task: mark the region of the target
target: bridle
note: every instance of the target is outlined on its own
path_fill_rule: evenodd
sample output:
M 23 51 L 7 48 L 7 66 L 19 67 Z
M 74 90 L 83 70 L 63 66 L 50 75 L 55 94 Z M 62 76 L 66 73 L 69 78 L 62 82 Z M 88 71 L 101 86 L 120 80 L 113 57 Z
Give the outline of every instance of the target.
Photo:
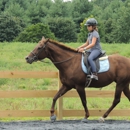
M 37 54 L 33 53 L 33 51 L 30 53 L 34 55 L 33 56 L 32 60 L 34 61 L 38 61 L 39 59 L 38 58 L 39 54 L 43 51 L 43 48 L 44 50 L 47 44 L 49 39 L 48 39 L 40 49 L 40 50 Z M 45 50 L 45 52 L 46 52 L 46 51 Z
M 40 50 L 37 54 L 33 53 L 33 51 L 30 53 L 34 55 L 33 56 L 32 60 L 34 61 L 38 61 L 38 60 L 42 62 L 44 61 L 39 60 L 38 57 L 42 51 L 46 48 L 47 43 L 48 45 L 49 38 L 40 49 Z M 61 61 L 57 62 L 59 61 L 55 62 L 52 63 L 54 64 L 58 64 L 66 62 L 70 60 L 76 56 L 77 55 L 73 55 L 73 56 L 65 60 Z M 45 53 L 48 55 L 47 51 L 45 49 Z M 52 57 L 51 54 L 50 56 Z

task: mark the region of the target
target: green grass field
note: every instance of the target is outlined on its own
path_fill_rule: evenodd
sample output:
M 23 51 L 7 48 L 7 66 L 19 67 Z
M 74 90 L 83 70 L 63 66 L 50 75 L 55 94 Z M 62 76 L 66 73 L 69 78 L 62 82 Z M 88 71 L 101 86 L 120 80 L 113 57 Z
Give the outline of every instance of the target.
M 8 43 L 4 42 L 6 43 L 0 43 L 0 71 L 20 70 L 33 71 L 37 70 L 40 71 L 58 71 L 54 65 L 52 64 L 50 60 L 46 59 L 47 63 L 41 62 L 36 62 L 32 64 L 31 65 L 26 63 L 25 58 L 34 48 L 36 45 L 36 43 Z M 25 79 L 21 78 L 23 79 L 0 79 L 0 90 L 42 90 L 53 89 L 57 89 L 58 83 L 57 84 L 57 79 Z M 0 99 L 0 110 L 7 110 L 5 109 L 12 110 L 31 110 L 36 109 L 34 110 L 45 109 L 50 109 L 51 104 L 52 100 L 51 98 L 40 98 L 36 99 L 32 98 L 34 99 Z M 102 42 L 102 46 L 103 50 L 106 50 L 107 55 L 116 54 L 114 53 L 119 54 L 123 56 L 130 57 L 130 44 L 103 44 Z M 104 98 L 106 99 L 100 98 L 88 98 L 88 107 L 89 109 L 93 109 L 97 108 L 104 109 L 110 107 L 111 104 L 113 100 L 113 98 Z M 64 101 L 64 109 L 83 109 L 82 105 L 79 98 L 69 98 L 65 98 Z M 127 108 L 127 110 L 130 106 L 129 102 L 126 98 L 122 98 L 121 102 L 116 108 L 124 109 Z M 72 48 L 76 48 L 82 44 L 80 43 L 66 43 L 66 45 L 72 47 Z M 115 83 L 113 83 L 107 87 L 103 88 L 103 90 L 114 90 Z M 50 119 L 48 118 L 32 118 L 35 119 Z M 30 118 L 22 118 L 22 120 L 28 119 Z M 17 120 L 19 118 L 15 119 L 17 118 L 13 119 L 13 120 Z M 7 120 L 11 120 L 12 119 L 5 119 Z

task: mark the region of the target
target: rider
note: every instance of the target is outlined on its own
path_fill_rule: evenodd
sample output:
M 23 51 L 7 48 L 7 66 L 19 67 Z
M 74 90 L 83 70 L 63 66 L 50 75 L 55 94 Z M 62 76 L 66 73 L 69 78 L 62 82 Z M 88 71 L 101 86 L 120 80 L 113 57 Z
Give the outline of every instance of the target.
M 87 26 L 87 28 L 89 32 L 88 37 L 86 43 L 85 43 L 79 47 L 77 49 L 78 52 L 83 52 L 87 50 L 89 53 L 90 51 L 90 55 L 88 57 L 88 61 L 91 67 L 92 75 L 91 73 L 91 78 L 97 80 L 98 80 L 98 78 L 96 70 L 96 66 L 94 60 L 95 59 L 100 55 L 102 51 L 100 43 L 100 38 L 97 28 L 97 24 L 98 24 L 96 19 L 92 18 L 90 18 L 86 21 L 85 26 Z

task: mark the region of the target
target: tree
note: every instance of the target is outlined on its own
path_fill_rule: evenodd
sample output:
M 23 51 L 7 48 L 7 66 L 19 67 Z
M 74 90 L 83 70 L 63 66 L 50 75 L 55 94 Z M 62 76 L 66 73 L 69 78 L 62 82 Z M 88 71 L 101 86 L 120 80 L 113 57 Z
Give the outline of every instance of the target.
M 80 23 L 86 18 L 90 16 L 90 12 L 93 8 L 92 4 L 90 4 L 92 3 L 87 1 L 87 0 L 73 0 L 72 3 L 73 12 L 72 15 L 74 22 L 76 23 L 77 33 L 79 33 L 80 29 Z
M 114 31 L 118 29 L 117 21 L 120 17 L 119 13 L 122 6 L 123 6 L 123 2 L 119 0 L 113 0 L 115 1 L 111 0 L 110 1 L 102 0 L 97 0 L 92 3 L 94 3 L 94 7 L 91 13 L 96 15 L 95 16 L 98 18 L 99 23 L 100 27 L 99 25 L 99 30 L 101 38 L 101 41 L 109 43 L 111 43 L 115 42 L 115 38 L 116 38 L 118 32 Z
M 31 25 L 29 27 L 25 28 L 23 32 L 21 32 L 17 38 L 16 37 L 15 41 L 26 42 L 38 42 L 41 38 L 43 36 L 47 38 L 50 38 L 55 39 L 55 36 L 54 35 L 50 30 L 48 25 L 45 25 L 41 23 L 37 23 L 39 24 Z
M 102 9 L 103 10 L 110 5 L 110 3 L 114 0 L 93 0 L 91 1 L 95 3 L 94 4 L 101 7 Z M 118 0 L 118 1 L 119 1 L 120 0 Z
M 106 32 L 105 36 L 106 42 L 113 43 L 113 42 L 116 43 L 126 43 L 130 42 L 130 36 L 129 38 L 130 32 L 128 28 L 130 25 L 129 21 L 130 19 L 130 13 L 129 15 L 130 7 L 129 0 L 125 2 L 120 1 L 116 0 L 111 3 L 111 8 L 113 12 L 110 13 L 112 14 L 111 18 L 108 19 L 110 20 L 106 20 L 105 27 L 106 25 L 105 34 Z
M 6 41 L 10 42 L 11 41 L 17 36 L 18 36 L 18 35 L 23 29 L 25 25 L 24 24 L 22 20 L 16 17 L 14 17 L 4 13 L 3 12 L 0 16 L 0 42 Z
M 105 28 L 104 32 L 105 30 L 104 36 L 105 42 L 110 43 L 114 42 L 113 41 L 113 33 L 112 35 L 113 27 L 113 21 L 110 17 L 107 21 L 106 19 L 104 23 L 105 27 Z
M 64 42 L 70 42 L 74 41 L 72 42 L 76 41 L 77 38 L 76 33 L 75 23 L 73 22 L 74 21 L 68 18 L 56 17 L 58 18 L 50 18 L 49 22 L 48 20 L 48 25 L 49 25 L 51 30 L 55 35 L 58 40 Z
M 124 32 L 125 31 L 120 31 L 122 28 L 126 30 L 129 25 L 130 24 L 126 21 L 129 21 L 129 11 L 130 5 L 129 7 L 130 0 L 91 0 L 91 2 L 87 0 L 74 0 L 66 2 L 62 0 L 0 0 L 0 14 L 7 13 L 10 17 L 14 17 L 21 20 L 25 23 L 26 27 L 32 24 L 42 23 L 46 24 L 50 23 L 52 24 L 49 24 L 51 30 L 53 30 L 56 34 L 59 40 L 66 41 L 66 33 L 63 33 L 65 31 L 64 29 L 68 27 L 68 29 L 70 32 L 74 33 L 72 38 L 71 34 L 68 40 L 68 41 L 73 38 L 75 42 L 76 37 L 76 33 L 79 34 L 79 38 L 80 37 L 84 36 L 84 34 L 81 35 L 80 24 L 85 20 L 83 19 L 87 18 L 92 15 L 98 20 L 99 24 L 98 23 L 99 32 L 101 37 L 101 41 L 111 43 L 116 42 L 120 42 L 124 41 L 128 42 L 129 37 L 127 35 L 129 34 L 129 30 Z M 61 22 L 56 19 L 61 19 L 63 18 L 68 19 L 71 21 L 72 27 L 69 28 L 69 26 L 64 23 L 67 27 L 63 27 L 64 26 L 60 24 L 64 21 L 61 20 Z M 62 31 L 57 29 L 60 27 L 56 24 L 59 24 L 62 26 Z M 125 26 L 121 25 L 122 22 L 124 22 Z M 63 34 L 61 36 L 60 33 L 61 33 Z M 51 25 L 55 25 L 54 27 Z M 128 34 L 124 33 L 128 32 Z M 63 39 L 63 35 L 65 36 Z
M 13 3 L 15 4 L 11 3 L 8 8 L 6 8 L 5 12 L 9 14 L 10 15 L 15 16 L 13 17 L 18 17 L 23 18 L 25 14 L 24 9 L 25 8 L 19 7 L 21 6 L 17 3 Z
M 6 7 L 6 5 L 8 2 L 8 0 L 0 0 L 0 13 L 4 11 Z
M 129 23 L 130 19 L 130 12 L 129 14 L 130 10 L 130 6 L 129 4 L 121 8 L 120 13 L 119 11 L 119 15 L 120 17 L 116 20 L 116 24 L 112 26 L 114 27 L 113 35 L 116 36 L 114 38 L 116 43 L 117 42 L 123 43 L 121 42 L 125 43 L 129 43 L 130 41 L 130 30 L 129 29 L 130 25 L 130 21 Z M 129 7 L 129 8 L 125 8 L 128 7 Z
M 38 0 L 37 3 L 37 8 L 39 12 L 39 17 L 43 18 L 44 19 L 49 13 L 50 9 L 52 5 L 52 1 L 50 0 L 43 0 L 45 1 L 42 0 Z
M 67 2 L 63 2 L 63 0 L 54 0 L 54 2 L 50 8 L 50 9 L 49 13 L 51 17 L 70 17 L 71 16 L 71 12 L 69 4 Z
M 87 39 L 88 33 L 88 31 L 85 25 L 84 27 L 84 25 L 86 22 L 88 18 L 85 18 L 81 24 L 80 25 L 80 32 L 78 36 L 78 42 L 85 42 Z
M 27 21 L 29 25 L 33 24 L 42 23 L 46 20 L 46 16 L 49 15 L 50 7 L 51 9 L 52 1 L 50 0 L 43 0 L 45 1 L 41 0 L 36 0 L 38 1 L 33 1 L 31 2 L 29 8 L 28 6 L 27 15 L 28 20 Z
M 42 22 L 40 17 L 39 16 L 39 10 L 38 10 L 36 1 L 33 1 L 28 8 L 27 12 L 28 22 L 31 26 L 31 24 L 36 24 Z
M 21 8 L 23 8 L 25 12 L 27 10 L 30 4 L 29 0 L 12 0 L 8 2 L 10 2 L 10 4 L 9 5 L 13 3 L 14 4 L 19 4 Z

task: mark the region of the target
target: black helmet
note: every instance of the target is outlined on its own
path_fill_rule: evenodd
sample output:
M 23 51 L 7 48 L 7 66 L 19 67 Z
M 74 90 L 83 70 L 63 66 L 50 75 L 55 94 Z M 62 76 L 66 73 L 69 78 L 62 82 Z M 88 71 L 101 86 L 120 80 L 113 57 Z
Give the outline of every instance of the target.
M 96 19 L 92 18 L 91 18 L 86 21 L 85 26 L 91 25 L 89 26 L 91 26 L 99 24 L 98 23 Z

